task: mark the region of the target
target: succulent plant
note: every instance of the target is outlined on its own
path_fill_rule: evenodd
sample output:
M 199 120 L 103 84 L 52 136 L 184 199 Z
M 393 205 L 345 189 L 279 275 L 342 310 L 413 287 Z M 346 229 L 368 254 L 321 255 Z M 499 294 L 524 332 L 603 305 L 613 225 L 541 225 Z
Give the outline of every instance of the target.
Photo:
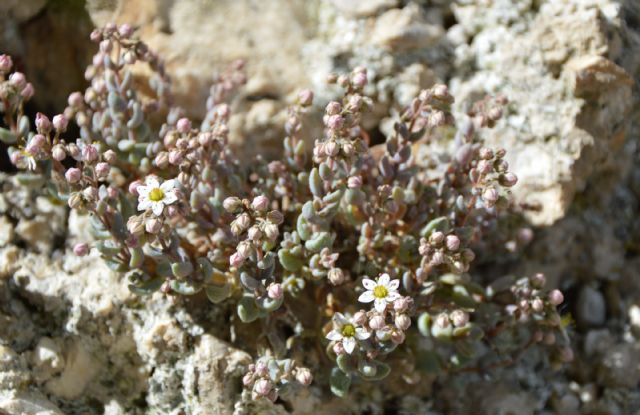
M 385 144 L 371 147 L 360 120 L 374 101 L 363 92 L 368 81 L 365 67 L 327 79 L 345 90 L 341 100 L 329 102 L 323 115 L 324 133 L 309 152 L 301 134 L 304 115 L 313 102 L 313 92 L 302 91 L 288 112 L 281 160 L 245 160 L 228 144 L 230 109 L 227 99 L 246 81 L 242 62 L 236 62 L 217 77 L 206 105 L 207 113 L 199 127 L 171 103 L 169 79 L 160 58 L 135 36 L 129 25 L 110 25 L 90 35 L 100 47 L 85 75 L 91 85 L 83 92 L 73 92 L 64 111 L 51 119 L 39 112 L 33 122 L 24 113 L 24 104 L 35 92 L 22 73 L 12 71 L 11 57 L 0 55 L 0 106 L 6 128 L 0 128 L 0 140 L 9 145 L 10 160 L 21 170 L 18 179 L 90 216 L 94 240 L 74 245 L 73 254 L 82 256 L 96 250 L 112 269 L 122 274 L 135 294 L 206 295 L 214 307 L 236 307 L 232 326 L 250 325 L 261 334 L 241 346 L 257 357 L 242 381 L 252 399 L 274 399 L 313 382 L 339 396 L 346 396 L 352 384 L 381 380 L 398 367 L 412 383 L 426 374 L 477 370 L 509 363 L 525 349 L 538 345 L 556 349 L 555 356 L 567 357 L 568 340 L 555 307 L 564 301 L 559 291 L 546 292 L 544 275 L 498 280 L 483 284 L 470 273 L 475 247 L 495 237 L 487 223 L 498 222 L 510 208 L 510 188 L 518 182 L 505 159 L 505 150 L 486 148 L 477 129 L 490 128 L 501 118 L 505 97 L 489 97 L 477 103 L 457 122 L 450 110 L 454 100 L 444 84 L 423 91 L 400 113 Z M 447 142 L 451 152 L 436 165 L 419 162 L 415 151 L 423 143 L 438 140 Z M 148 85 L 139 85 L 132 72 L 132 65 L 147 64 L 151 72 Z M 70 122 L 78 126 L 80 137 L 72 140 L 67 132 Z

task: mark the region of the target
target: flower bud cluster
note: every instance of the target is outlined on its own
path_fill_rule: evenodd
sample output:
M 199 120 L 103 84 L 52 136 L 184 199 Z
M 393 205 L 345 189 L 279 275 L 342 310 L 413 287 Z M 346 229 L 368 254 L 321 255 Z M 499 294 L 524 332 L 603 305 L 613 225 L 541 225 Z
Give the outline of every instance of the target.
M 250 364 L 248 370 L 242 378 L 242 382 L 245 389 L 251 392 L 252 399 L 266 398 L 273 402 L 282 394 L 286 394 L 296 387 L 308 387 L 314 379 L 309 368 L 297 366 L 293 360 L 289 359 L 283 359 L 279 360 L 269 355 L 266 355 L 259 358 L 254 364 Z

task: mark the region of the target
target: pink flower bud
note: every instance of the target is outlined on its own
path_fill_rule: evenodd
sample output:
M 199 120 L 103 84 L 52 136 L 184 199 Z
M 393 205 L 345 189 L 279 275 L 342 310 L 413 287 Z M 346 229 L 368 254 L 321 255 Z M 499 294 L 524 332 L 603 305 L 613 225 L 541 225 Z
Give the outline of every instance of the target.
M 263 236 L 262 232 L 259 228 L 258 226 L 252 226 L 248 231 L 247 235 L 250 240 L 257 241 Z
M 352 176 L 348 178 L 348 187 L 351 188 L 359 188 L 362 186 L 363 180 L 362 182 L 362 177 L 358 175 L 359 176 Z
M 82 152 L 81 150 L 82 159 L 87 162 L 91 163 L 98 159 L 99 153 L 98 155 L 98 150 L 95 145 L 89 144 L 85 144 L 87 145 L 82 146 Z
M 391 334 L 391 341 L 396 344 L 402 344 L 404 341 L 406 336 L 405 335 L 403 331 L 397 330 L 393 330 Z
M 202 146 L 206 146 L 210 144 L 212 140 L 212 136 L 211 133 L 207 132 L 203 132 L 198 135 L 198 143 Z
M 31 83 L 27 83 L 25 87 L 22 90 L 20 94 L 26 100 L 28 100 L 32 98 L 35 92 L 34 89 L 33 85 Z
M 307 386 L 311 384 L 313 379 L 313 377 L 309 369 L 307 368 L 298 368 L 296 372 L 296 380 L 301 384 L 305 386 Z
M 444 254 L 440 251 L 436 251 L 433 255 L 429 263 L 433 266 L 437 266 L 442 264 L 445 262 L 445 258 Z
M 47 116 L 43 114 L 38 112 L 36 115 L 36 119 L 35 121 L 36 127 L 39 133 L 43 134 L 47 134 L 51 129 L 51 123 Z
M 411 323 L 411 321 L 410 317 L 405 314 L 400 314 L 396 316 L 395 320 L 395 324 L 398 329 L 402 330 L 406 330 L 410 327 Z
M 53 125 L 57 132 L 65 132 L 67 128 L 68 122 L 68 120 L 64 114 L 59 114 L 53 117 Z
M 151 234 L 157 234 L 161 229 L 163 224 L 161 220 L 157 218 L 153 217 L 151 217 L 145 221 L 145 231 Z
M 324 150 L 325 154 L 331 157 L 333 157 L 338 154 L 339 148 L 338 144 L 334 141 L 328 141 L 324 146 Z
M 101 162 L 96 165 L 95 170 L 96 175 L 100 178 L 104 178 L 108 176 L 110 170 L 110 166 L 109 164 L 105 162 Z
M 367 77 L 366 72 L 358 72 L 353 76 L 352 81 L 353 86 L 357 88 L 363 88 L 367 83 Z
M 65 177 L 68 183 L 75 183 L 79 182 L 82 176 L 82 173 L 80 169 L 76 168 L 69 168 L 65 173 Z
M 236 252 L 229 257 L 229 265 L 236 268 L 243 264 L 246 258 L 244 258 L 239 254 Z
M 13 65 L 12 59 L 9 55 L 3 54 L 1 55 L 0 56 L 0 73 L 8 73 L 11 69 Z
M 449 95 L 448 87 L 446 85 L 442 84 L 437 84 L 432 89 L 434 96 L 440 99 L 445 98 Z
M 409 297 L 399 297 L 393 304 L 394 310 L 398 312 L 404 312 L 408 310 L 412 303 L 412 299 Z
M 68 100 L 68 105 L 71 107 L 76 109 L 81 107 L 83 104 L 83 97 L 81 93 L 79 92 L 74 92 L 69 95 Z
M 367 320 L 367 316 L 366 313 L 362 309 L 354 314 L 353 319 L 352 317 L 352 322 L 359 325 L 363 325 Z
M 515 185 L 518 181 L 517 176 L 513 173 L 510 172 L 505 174 L 500 177 L 500 182 L 503 186 L 507 187 L 511 187 Z
M 445 237 L 444 233 L 439 231 L 436 231 L 431 234 L 429 238 L 429 242 L 434 245 L 439 245 L 444 241 Z
M 344 349 L 342 342 L 338 342 L 334 344 L 332 349 L 335 354 L 337 355 L 341 355 L 346 353 L 346 351 Z
M 273 283 L 269 285 L 268 290 L 268 294 L 269 298 L 276 300 L 281 299 L 284 294 L 283 288 L 282 288 L 281 284 L 275 283 Z
M 262 361 L 258 361 L 255 366 L 255 373 L 259 376 L 266 376 L 268 373 L 268 366 Z
M 560 291 L 556 289 L 552 291 L 549 294 L 548 298 L 550 303 L 555 306 L 562 304 L 564 300 L 564 297 L 561 291 Z
M 386 325 L 385 318 L 380 315 L 375 314 L 369 321 L 369 327 L 374 330 L 378 330 L 383 329 Z
M 265 379 L 260 379 L 255 383 L 254 387 L 254 391 L 260 396 L 265 397 L 271 392 L 273 386 L 271 382 L 269 380 Z
M 269 240 L 274 241 L 276 240 L 279 234 L 278 226 L 270 222 L 269 222 L 264 226 L 263 230 L 265 235 Z
M 466 325 L 468 323 L 469 319 L 469 314 L 466 312 L 462 310 L 455 310 L 451 312 L 450 318 L 456 328 L 457 327 L 462 327 Z
M 116 162 L 117 161 L 117 157 L 116 153 L 112 150 L 107 150 L 103 155 L 103 157 L 104 161 L 110 164 L 112 164 Z
M 331 101 L 326 107 L 326 114 L 331 116 L 332 115 L 338 115 L 341 110 L 341 104 L 335 101 Z
M 26 79 L 23 73 L 19 72 L 13 72 L 9 77 L 9 83 L 15 87 L 16 89 L 21 90 L 26 86 Z
M 143 185 L 142 181 L 138 180 L 135 180 L 129 184 L 128 189 L 131 194 L 137 197 L 138 195 L 138 193 L 137 188 L 142 185 Z
M 306 89 L 299 92 L 298 97 L 298 102 L 299 102 L 301 106 L 310 106 L 312 103 L 314 96 L 313 92 L 310 90 Z
M 494 155 L 493 151 L 489 148 L 484 147 L 479 150 L 479 154 L 480 158 L 484 160 L 488 160 L 492 159 Z
M 131 25 L 130 25 L 126 23 L 121 25 L 118 29 L 118 32 L 122 38 L 129 38 L 133 33 L 133 29 Z
M 107 189 L 107 197 L 111 199 L 116 199 L 116 198 L 118 195 L 118 189 L 111 186 L 110 185 Z
M 89 186 L 85 188 L 82 192 L 83 198 L 88 201 L 94 201 L 98 200 L 98 192 L 97 188 Z
M 87 255 L 89 251 L 89 246 L 85 243 L 77 243 L 73 248 L 73 250 L 74 254 L 81 257 Z
M 189 119 L 187 118 L 180 118 L 177 122 L 176 127 L 179 133 L 186 134 L 191 130 L 191 123 Z
M 454 252 L 458 250 L 460 246 L 460 239 L 455 235 L 447 235 L 445 243 L 448 250 L 452 251 Z
M 334 115 L 330 116 L 327 122 L 327 127 L 333 130 L 339 129 L 342 126 L 344 122 L 344 118 L 342 116 L 338 115 Z
M 235 197 L 227 197 L 223 202 L 223 207 L 227 212 L 232 213 L 242 207 L 242 202 L 239 198 Z
M 335 286 L 343 284 L 345 281 L 345 276 L 343 270 L 339 268 L 331 268 L 328 273 L 327 277 L 330 283 Z
M 61 161 L 65 159 L 66 157 L 66 153 L 63 146 L 59 144 L 56 144 L 52 149 L 52 155 L 53 159 L 57 161 Z
M 175 150 L 171 150 L 168 154 L 168 162 L 173 165 L 178 165 L 182 162 L 183 158 L 182 156 L 182 152 L 179 150 L 173 149 Z
M 262 195 L 258 195 L 260 196 L 255 197 L 252 202 L 251 205 L 252 209 L 256 210 L 257 211 L 266 211 L 269 205 L 269 199 Z
M 539 298 L 535 298 L 532 302 L 531 306 L 533 310 L 537 313 L 539 313 L 543 311 L 544 309 L 544 302 Z
M 35 134 L 32 138 L 26 148 L 26 150 L 29 154 L 34 155 L 38 154 L 43 148 L 46 143 L 46 139 L 43 135 L 39 134 Z
M 446 313 L 442 313 L 437 316 L 436 315 L 435 324 L 440 328 L 445 329 L 450 326 L 450 321 L 449 317 Z
M 487 207 L 491 207 L 494 206 L 498 199 L 498 193 L 495 188 L 491 187 L 485 189 L 482 195 L 482 200 L 486 203 Z
M 110 39 L 105 39 L 101 41 L 99 45 L 100 51 L 105 54 L 107 54 L 111 52 L 113 45 Z
M 251 373 L 247 373 L 243 376 L 242 381 L 244 386 L 249 386 L 252 384 L 253 380 L 253 374 Z

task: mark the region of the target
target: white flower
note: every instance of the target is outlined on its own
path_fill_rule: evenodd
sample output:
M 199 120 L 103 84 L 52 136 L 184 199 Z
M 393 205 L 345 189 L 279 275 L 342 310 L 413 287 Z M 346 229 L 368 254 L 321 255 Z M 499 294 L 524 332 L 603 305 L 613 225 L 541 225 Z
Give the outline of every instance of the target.
M 145 181 L 145 185 L 141 185 L 137 187 L 138 196 L 138 210 L 142 211 L 151 208 L 153 212 L 156 216 L 160 216 L 164 210 L 164 206 L 176 202 L 178 198 L 175 191 L 175 180 L 168 180 L 160 184 L 157 177 L 153 176 L 148 176 Z
M 363 285 L 367 291 L 360 295 L 358 301 L 365 303 L 374 302 L 375 310 L 381 313 L 386 309 L 387 304 L 391 304 L 401 296 L 397 291 L 399 287 L 399 279 L 390 280 L 390 276 L 385 273 L 380 276 L 375 282 L 373 280 L 366 278 L 363 279 Z
M 351 354 L 355 348 L 358 340 L 364 340 L 370 337 L 371 333 L 366 331 L 363 327 L 359 327 L 349 319 L 339 312 L 334 314 L 334 330 L 333 330 L 327 334 L 326 338 L 333 341 L 341 342 L 344 349 L 348 354 Z

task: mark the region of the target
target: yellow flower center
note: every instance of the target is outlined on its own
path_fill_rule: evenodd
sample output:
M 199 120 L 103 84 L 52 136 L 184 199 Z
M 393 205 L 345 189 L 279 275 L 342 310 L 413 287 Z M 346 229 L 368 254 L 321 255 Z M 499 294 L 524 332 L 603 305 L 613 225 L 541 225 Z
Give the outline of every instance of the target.
M 353 337 L 355 334 L 355 327 L 351 324 L 347 324 L 343 326 L 342 331 L 342 335 L 345 337 Z
M 386 287 L 381 285 L 378 285 L 374 288 L 373 293 L 376 298 L 386 298 L 388 294 L 388 291 Z
M 153 188 L 149 193 L 149 199 L 152 201 L 156 202 L 161 201 L 164 197 L 164 193 L 162 189 L 160 188 Z

